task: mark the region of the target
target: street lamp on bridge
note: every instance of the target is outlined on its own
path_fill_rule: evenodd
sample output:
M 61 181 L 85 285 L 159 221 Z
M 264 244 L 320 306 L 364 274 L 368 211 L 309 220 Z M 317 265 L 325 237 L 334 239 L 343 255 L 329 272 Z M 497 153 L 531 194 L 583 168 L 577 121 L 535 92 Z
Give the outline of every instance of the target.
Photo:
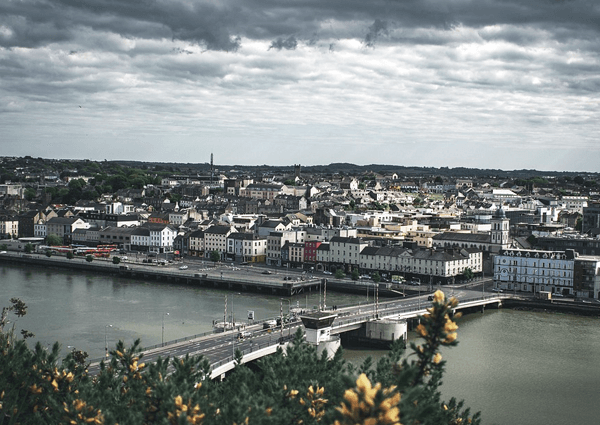
M 290 299 L 280 298 L 280 310 L 281 330 L 281 336 L 283 339 L 283 324 L 284 326 L 283 319 L 283 309 L 282 304 L 283 306 L 283 301 L 287 301 L 288 303 L 288 321 L 290 321 L 291 321 L 291 301 Z M 291 324 L 288 322 L 289 330 L 288 336 L 291 336 Z
M 164 346 L 164 320 L 165 316 L 169 316 L 169 315 L 168 311 L 167 313 L 163 313 L 162 318 L 162 330 L 161 345 Z
M 111 324 L 107 324 L 105 327 L 105 357 L 108 357 L 108 351 L 107 336 L 107 332 L 108 328 L 114 326 Z

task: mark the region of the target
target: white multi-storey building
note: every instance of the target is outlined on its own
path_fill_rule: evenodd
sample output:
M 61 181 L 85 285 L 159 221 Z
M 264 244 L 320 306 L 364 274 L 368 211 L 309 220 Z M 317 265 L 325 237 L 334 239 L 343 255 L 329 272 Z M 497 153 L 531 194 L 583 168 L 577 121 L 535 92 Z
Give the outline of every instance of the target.
M 358 267 L 360 263 L 360 254 L 362 250 L 368 246 L 368 243 L 359 238 L 333 237 L 330 241 L 330 262 L 344 267 L 354 265 Z
M 248 262 L 264 262 L 266 257 L 267 238 L 250 233 L 231 233 L 227 239 L 227 254 L 230 259 L 237 259 Z
M 574 295 L 574 282 L 575 254 L 573 250 L 561 251 L 546 251 L 511 249 L 505 249 L 495 256 L 493 261 L 495 286 L 502 289 L 536 293 L 543 291 L 565 295 Z
M 401 273 L 406 276 L 418 277 L 423 282 L 428 278 L 433 283 L 449 283 L 455 278 L 469 269 L 475 274 L 482 273 L 482 251 L 474 249 L 426 249 L 420 248 L 412 249 L 395 246 L 385 247 L 367 247 L 360 253 L 360 269 L 371 272 L 377 271 L 390 274 Z
M 205 253 L 205 257 L 210 258 L 210 252 L 217 251 L 223 255 L 226 253 L 227 247 L 227 238 L 232 232 L 237 232 L 235 228 L 231 226 L 222 226 L 217 225 L 209 227 L 205 230 L 204 235 Z

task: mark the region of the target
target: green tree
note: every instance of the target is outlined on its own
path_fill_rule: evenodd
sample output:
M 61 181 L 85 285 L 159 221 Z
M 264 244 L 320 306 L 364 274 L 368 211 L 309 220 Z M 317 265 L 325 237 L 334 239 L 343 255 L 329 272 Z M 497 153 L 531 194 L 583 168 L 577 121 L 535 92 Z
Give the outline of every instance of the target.
M 381 281 L 381 277 L 379 273 L 379 272 L 376 271 L 371 275 L 372 279 L 375 283 L 379 283 Z
M 72 251 L 68 251 L 66 255 L 66 258 L 70 260 L 74 258 L 74 255 Z
M 31 243 L 27 243 L 24 248 L 25 253 L 27 253 L 29 254 L 33 252 L 33 245 Z
M 24 197 L 26 200 L 31 201 L 36 198 L 37 194 L 37 192 L 35 189 L 31 188 L 27 188 L 24 192 Z
M 89 263 L 91 263 L 94 259 L 93 255 L 89 254 L 87 255 L 86 256 L 86 261 Z
M 50 258 L 52 255 L 52 251 L 48 249 L 45 253 L 46 257 Z
M 463 279 L 466 280 L 472 280 L 474 276 L 474 274 L 471 268 L 465 268 L 462 274 Z
M 210 252 L 210 260 L 214 262 L 215 264 L 221 260 L 221 255 L 220 251 L 216 250 L 214 250 Z
M 580 233 L 582 230 L 582 218 L 580 217 L 578 217 L 576 221 L 575 230 L 579 231 Z
M 113 257 L 112 261 L 114 265 L 120 264 L 121 260 L 121 258 L 117 256 L 113 256 Z
M 7 244 L 4 244 L 0 245 L 0 250 L 5 251 L 9 250 L 8 249 L 8 245 Z
M 64 241 L 57 235 L 55 234 L 51 234 L 46 237 L 46 241 L 47 245 L 52 246 L 59 246 L 63 245 Z
M 358 280 L 360 275 L 358 269 L 353 269 L 351 275 L 352 280 Z
M 335 278 L 340 279 L 344 278 L 345 276 L 345 274 L 342 268 L 337 268 L 335 272 Z

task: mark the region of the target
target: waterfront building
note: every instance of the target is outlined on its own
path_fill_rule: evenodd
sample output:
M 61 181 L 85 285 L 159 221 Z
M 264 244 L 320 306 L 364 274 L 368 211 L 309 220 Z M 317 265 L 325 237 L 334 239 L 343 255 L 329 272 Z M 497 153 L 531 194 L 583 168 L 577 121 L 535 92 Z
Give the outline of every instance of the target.
M 205 252 L 204 235 L 204 230 L 199 229 L 190 233 L 189 238 L 189 256 L 203 257 Z
M 227 257 L 232 260 L 238 260 L 255 263 L 260 262 L 265 262 L 266 257 L 267 237 L 261 237 L 252 233 L 248 233 L 232 232 L 227 238 Z
M 0 238 L 9 238 L 17 237 L 19 233 L 19 222 L 18 217 L 11 214 L 0 214 Z
M 215 225 L 206 229 L 204 233 L 205 257 L 209 258 L 212 251 L 218 251 L 221 255 L 223 259 L 227 250 L 227 239 L 230 234 L 238 231 L 232 226 L 227 226 Z
M 334 265 L 337 268 L 342 268 L 347 271 L 351 271 L 352 266 L 359 267 L 360 261 L 359 257 L 362 250 L 368 246 L 367 242 L 360 238 L 346 237 L 333 237 L 330 241 L 330 265 Z
M 546 291 L 555 294 L 600 299 L 600 256 L 579 255 L 575 250 L 555 251 L 525 250 L 510 249 L 503 251 L 494 258 L 494 281 L 497 287 L 503 289 L 535 293 Z
M 75 229 L 82 228 L 89 228 L 90 224 L 78 217 L 53 217 L 46 222 L 46 227 L 47 235 L 55 234 L 63 240 L 65 244 L 70 244 L 72 241 L 72 236 Z
M 306 233 L 303 229 L 298 231 L 292 230 L 293 231 L 271 232 L 267 237 L 266 262 L 269 265 L 276 265 L 280 266 L 283 264 L 281 256 L 282 248 L 287 242 L 294 243 L 304 243 L 306 238 Z
M 385 246 L 383 247 L 367 247 L 360 253 L 360 270 L 371 273 L 376 272 L 383 274 L 401 274 L 410 278 L 418 278 L 421 282 L 444 283 L 451 283 L 469 268 L 475 275 L 481 273 L 483 265 L 482 251 L 468 248 L 458 249 L 443 249 L 409 248 L 398 246 Z

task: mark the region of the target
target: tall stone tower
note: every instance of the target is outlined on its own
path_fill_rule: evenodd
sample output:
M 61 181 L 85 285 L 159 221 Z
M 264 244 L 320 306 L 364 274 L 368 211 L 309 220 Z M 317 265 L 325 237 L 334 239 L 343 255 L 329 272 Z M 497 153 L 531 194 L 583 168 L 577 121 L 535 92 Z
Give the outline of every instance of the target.
M 295 178 L 300 178 L 301 169 L 301 165 L 299 164 L 294 164 L 294 172 Z
M 495 245 L 494 250 L 495 252 L 509 247 L 509 225 L 510 221 L 506 216 L 504 210 L 500 206 L 491 220 L 491 244 Z

